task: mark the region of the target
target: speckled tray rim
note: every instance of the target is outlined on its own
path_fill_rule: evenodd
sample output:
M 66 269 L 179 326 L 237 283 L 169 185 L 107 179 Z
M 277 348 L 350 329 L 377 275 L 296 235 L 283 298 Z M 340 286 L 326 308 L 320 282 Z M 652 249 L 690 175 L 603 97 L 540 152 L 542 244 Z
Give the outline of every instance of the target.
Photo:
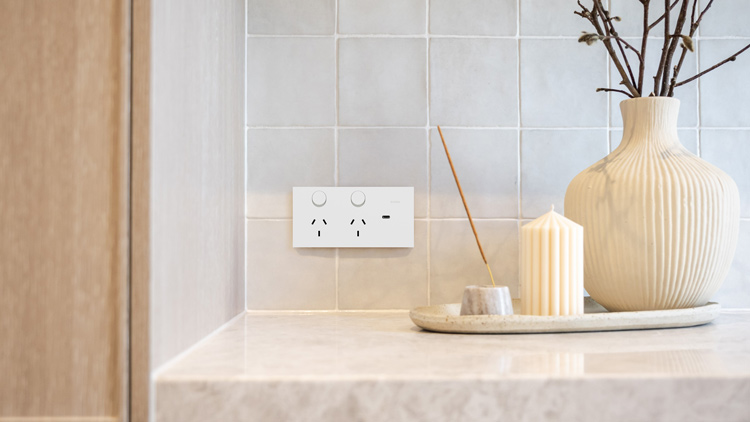
M 564 316 L 560 317 L 548 316 L 513 315 L 504 316 L 498 315 L 459 315 L 461 304 L 448 304 L 420 307 L 410 310 L 410 319 L 419 327 L 429 331 L 445 333 L 478 334 L 570 333 L 577 332 L 633 330 L 688 327 L 706 324 L 719 317 L 721 307 L 718 303 L 710 302 L 703 306 L 683 309 L 629 312 L 609 312 L 589 297 L 584 300 L 586 314 L 578 316 Z M 520 304 L 518 299 L 514 299 L 514 309 L 518 309 Z

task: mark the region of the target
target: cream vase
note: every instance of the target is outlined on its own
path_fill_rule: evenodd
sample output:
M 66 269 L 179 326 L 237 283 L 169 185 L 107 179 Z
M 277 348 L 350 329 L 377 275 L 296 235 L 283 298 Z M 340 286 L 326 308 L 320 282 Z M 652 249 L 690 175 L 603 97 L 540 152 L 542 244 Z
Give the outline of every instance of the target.
M 575 177 L 568 187 L 565 198 L 565 216 L 584 226 L 584 284 L 591 297 L 610 311 L 629 311 L 686 308 L 705 304 L 718 289 L 728 273 L 737 243 L 739 220 L 739 194 L 736 184 L 729 176 L 714 166 L 692 154 L 681 145 L 677 137 L 678 100 L 664 97 L 626 99 L 620 104 L 624 125 L 622 142 L 616 150 Z

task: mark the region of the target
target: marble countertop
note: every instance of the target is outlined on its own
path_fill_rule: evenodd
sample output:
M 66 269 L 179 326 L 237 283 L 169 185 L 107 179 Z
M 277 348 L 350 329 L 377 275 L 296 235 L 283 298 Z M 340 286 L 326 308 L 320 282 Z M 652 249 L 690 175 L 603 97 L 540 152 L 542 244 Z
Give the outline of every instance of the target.
M 499 335 L 462 335 L 425 332 L 414 326 L 405 312 L 246 313 L 156 374 L 156 421 L 343 421 L 459 421 L 616 420 L 750 421 L 750 311 L 723 312 L 715 322 L 700 327 L 657 330 L 555 334 Z

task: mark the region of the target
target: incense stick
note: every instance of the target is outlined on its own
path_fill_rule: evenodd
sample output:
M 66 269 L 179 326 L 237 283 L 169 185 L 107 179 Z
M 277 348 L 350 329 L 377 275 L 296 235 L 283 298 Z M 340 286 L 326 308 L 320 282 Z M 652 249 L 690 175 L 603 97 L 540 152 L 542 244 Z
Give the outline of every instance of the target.
M 455 169 L 446 143 L 440 126 L 436 126 L 440 135 L 453 175 L 461 197 L 465 209 L 474 235 L 482 258 L 488 270 L 493 286 L 495 286 L 494 278 L 487 260 L 484 253 L 470 212 Z

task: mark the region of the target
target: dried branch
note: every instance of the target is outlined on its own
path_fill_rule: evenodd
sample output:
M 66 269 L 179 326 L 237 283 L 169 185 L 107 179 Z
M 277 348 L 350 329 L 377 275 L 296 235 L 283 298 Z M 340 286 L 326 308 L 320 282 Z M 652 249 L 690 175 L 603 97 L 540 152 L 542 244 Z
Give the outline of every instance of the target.
M 588 11 L 589 19 L 599 35 L 605 35 L 608 37 L 612 36 L 609 27 L 611 26 L 605 23 L 604 30 L 599 23 L 599 16 L 602 16 L 602 20 L 607 18 L 600 0 L 593 0 L 594 8 L 589 12 L 579 1 L 579 5 L 584 9 L 584 15 Z M 634 96 L 638 96 L 638 91 L 630 80 L 628 75 L 613 47 L 610 39 L 602 39 L 603 43 L 609 54 L 615 66 L 622 77 L 623 83 Z
M 615 34 L 614 38 L 622 55 L 630 78 L 630 81 L 634 86 L 637 82 L 635 77 L 630 65 L 629 60 L 623 47 L 623 44 L 629 44 L 616 35 L 618 33 L 614 32 L 612 33 Z M 635 49 L 632 50 L 636 51 Z
M 677 83 L 675 83 L 674 87 L 678 87 L 699 78 L 700 77 L 729 62 L 732 62 L 736 60 L 738 56 L 750 48 L 750 43 L 743 48 L 731 56 L 709 68 L 704 71 L 699 73 L 694 76 Z
M 599 40 L 611 39 L 615 39 L 616 40 L 621 41 L 625 48 L 632 50 L 639 59 L 640 60 L 642 56 L 638 49 L 637 49 L 630 44 L 625 40 L 618 35 L 618 36 L 609 36 L 598 37 Z
M 667 91 L 669 79 L 669 73 L 671 69 L 672 60 L 679 41 L 681 38 L 682 32 L 686 18 L 689 0 L 684 0 L 680 9 L 677 22 L 676 22 L 674 34 L 672 35 L 664 70 L 662 77 L 661 86 L 659 91 L 659 95 L 665 95 Z
M 582 0 L 577 0 L 580 10 L 573 13 L 589 21 L 596 31 L 595 33 L 584 32 L 578 41 L 591 45 L 598 41 L 602 41 L 613 64 L 622 78 L 621 84 L 628 90 L 600 88 L 596 92 L 619 92 L 632 98 L 644 95 L 645 61 L 650 31 L 663 21 L 664 29 L 664 39 L 656 75 L 653 77 L 654 89 L 649 96 L 673 96 L 675 88 L 690 82 L 731 61 L 735 61 L 739 55 L 750 49 L 750 44 L 726 59 L 690 78 L 677 82 L 688 51 L 694 51 L 693 37 L 706 13 L 712 6 L 714 0 L 708 0 L 706 6 L 701 10 L 697 0 L 664 0 L 664 12 L 653 22 L 649 22 L 651 0 L 637 0 L 643 5 L 643 30 L 640 49 L 636 48 L 627 41 L 620 37 L 615 28 L 614 22 L 619 22 L 621 18 L 610 15 L 610 11 L 603 6 L 604 0 L 592 0 L 591 11 L 582 4 Z M 639 62 L 637 79 L 629 62 L 627 50 L 633 51 Z M 681 3 L 674 27 L 670 24 L 672 10 Z M 671 67 L 678 44 L 682 49 L 677 65 Z M 688 11 L 692 1 L 689 29 L 684 33 Z
M 598 4 L 603 23 L 608 30 L 608 39 L 614 39 L 622 56 L 626 68 L 627 68 L 631 84 L 636 85 L 636 79 L 634 75 L 624 48 L 623 45 L 628 43 L 621 38 L 619 36 L 614 26 L 613 21 L 616 17 L 611 17 L 609 10 L 605 9 L 599 0 Z M 631 50 L 636 51 L 633 47 Z
M 649 14 L 650 0 L 641 0 L 644 8 L 643 19 L 643 33 L 641 43 L 640 58 L 639 71 L 639 75 L 637 85 L 637 89 L 641 96 L 643 92 L 643 83 L 645 72 L 645 57 L 647 46 L 648 35 L 650 30 L 649 23 L 648 25 Z
M 691 23 L 689 37 L 692 39 L 697 29 L 705 14 L 712 5 L 714 0 L 710 0 L 697 19 L 695 17 L 698 0 L 694 0 L 691 15 Z M 680 58 L 676 67 L 675 68 L 673 76 L 670 82 L 670 87 L 667 95 L 671 97 L 674 95 L 674 90 L 677 86 L 677 81 L 676 81 L 682 67 L 687 51 L 686 46 L 683 47 Z
M 673 3 L 669 6 L 668 11 L 663 14 L 655 21 L 650 25 L 649 24 L 648 28 L 649 31 L 659 24 L 661 21 L 668 17 L 669 12 L 678 4 L 680 0 L 675 0 L 674 3 Z
M 694 23 L 695 27 L 697 28 L 698 24 L 699 25 L 705 14 L 712 5 L 712 4 L 714 0 L 709 0 L 706 7 L 705 8 L 701 13 L 699 17 Z
M 664 28 L 664 40 L 659 65 L 657 69 L 657 73 L 654 77 L 654 87 L 653 91 L 658 97 L 660 94 L 659 89 L 660 85 L 660 81 L 666 65 L 666 60 L 669 49 L 670 39 L 670 15 L 671 9 L 669 0 L 665 0 L 665 10 L 664 19 L 665 23 Z
M 674 91 L 677 79 L 681 70 L 688 51 L 688 46 L 683 43 L 680 57 L 678 63 L 674 69 L 673 75 L 670 81 L 670 86 L 667 94 L 668 98 L 674 96 Z M 690 30 L 688 36 L 692 39 L 696 31 L 704 13 L 710 7 L 713 0 L 710 0 L 705 10 L 701 14 L 697 21 L 696 18 L 696 13 L 698 0 L 693 0 L 693 6 L 692 6 Z M 691 47 L 689 51 L 694 51 Z
M 695 28 L 697 28 L 696 24 L 696 20 L 695 18 L 698 1 L 699 0 L 693 0 L 693 5 L 691 15 L 691 33 L 693 32 Z M 710 8 L 710 3 L 709 6 Z
M 627 92 L 623 90 L 618 89 L 604 88 L 598 88 L 597 87 L 596 92 L 616 92 L 621 93 L 629 97 L 630 98 L 634 98 L 634 96 Z

